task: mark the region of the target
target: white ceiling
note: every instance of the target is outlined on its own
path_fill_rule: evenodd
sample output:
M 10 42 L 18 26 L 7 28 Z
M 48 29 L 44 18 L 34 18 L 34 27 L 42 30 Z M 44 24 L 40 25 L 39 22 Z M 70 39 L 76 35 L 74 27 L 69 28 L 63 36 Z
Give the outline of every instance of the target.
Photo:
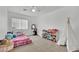
M 29 10 L 33 7 L 31 6 L 8 6 L 7 9 L 8 7 L 8 11 L 19 13 L 21 13 L 25 15 L 34 16 L 42 15 L 48 13 L 52 12 L 61 8 L 63 8 L 63 6 L 38 6 L 38 7 L 40 10 L 39 14 L 38 12 L 34 13 Z M 27 9 L 25 12 L 24 9 Z

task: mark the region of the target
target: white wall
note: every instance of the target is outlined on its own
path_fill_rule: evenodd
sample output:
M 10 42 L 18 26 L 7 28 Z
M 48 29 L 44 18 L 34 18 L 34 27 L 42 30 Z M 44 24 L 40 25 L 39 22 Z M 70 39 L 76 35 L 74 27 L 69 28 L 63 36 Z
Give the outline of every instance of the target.
M 14 30 L 16 32 L 21 31 L 26 33 L 26 35 L 32 35 L 31 26 L 32 24 L 36 24 L 36 21 L 37 17 L 35 16 L 30 16 L 19 13 L 12 12 L 8 12 L 8 23 L 9 27 L 8 25 L 8 31 L 12 31 L 13 30 L 11 25 L 12 24 L 11 21 L 12 18 L 18 18 L 27 19 L 28 21 L 28 29 L 26 30 Z
M 40 36 L 42 33 L 43 28 L 44 29 L 55 28 L 59 29 L 60 31 L 64 30 L 65 24 L 67 20 L 68 15 L 69 16 L 71 20 L 71 24 L 73 28 L 77 35 L 79 35 L 78 32 L 79 34 L 79 25 L 78 27 L 79 23 L 79 7 L 66 7 L 59 9 L 53 12 L 43 15 L 38 18 L 38 25 L 37 23 L 38 27 L 38 32 Z
M 0 10 L 0 40 L 3 36 L 4 38 L 4 36 L 7 31 L 7 9 L 3 7 L 1 7 Z

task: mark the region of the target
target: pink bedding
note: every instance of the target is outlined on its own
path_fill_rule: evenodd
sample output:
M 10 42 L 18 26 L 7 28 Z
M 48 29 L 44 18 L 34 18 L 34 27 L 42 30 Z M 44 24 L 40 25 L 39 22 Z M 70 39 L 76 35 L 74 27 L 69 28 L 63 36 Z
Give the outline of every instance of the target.
M 14 47 L 25 45 L 32 43 L 32 41 L 29 37 L 25 36 L 21 36 L 17 37 L 12 40 L 14 43 Z

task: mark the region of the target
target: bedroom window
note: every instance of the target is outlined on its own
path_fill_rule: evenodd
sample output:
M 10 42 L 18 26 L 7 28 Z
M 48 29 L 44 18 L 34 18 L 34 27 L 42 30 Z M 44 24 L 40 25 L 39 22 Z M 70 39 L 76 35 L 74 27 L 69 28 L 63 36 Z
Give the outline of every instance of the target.
M 12 28 L 19 29 L 28 29 L 28 21 L 29 20 L 25 19 L 13 18 L 12 19 Z

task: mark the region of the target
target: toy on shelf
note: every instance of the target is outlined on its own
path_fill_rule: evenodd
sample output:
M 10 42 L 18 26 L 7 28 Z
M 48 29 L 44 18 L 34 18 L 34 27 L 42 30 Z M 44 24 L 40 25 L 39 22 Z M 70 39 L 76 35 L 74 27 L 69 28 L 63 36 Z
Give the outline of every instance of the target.
M 52 34 L 51 35 L 53 39 L 52 40 L 56 42 L 57 40 L 57 34 L 59 30 L 57 29 L 48 29 L 48 32 Z
M 49 40 L 56 42 L 57 40 L 57 34 L 59 30 L 57 29 L 50 29 L 46 30 L 43 30 L 42 33 L 42 37 Z

